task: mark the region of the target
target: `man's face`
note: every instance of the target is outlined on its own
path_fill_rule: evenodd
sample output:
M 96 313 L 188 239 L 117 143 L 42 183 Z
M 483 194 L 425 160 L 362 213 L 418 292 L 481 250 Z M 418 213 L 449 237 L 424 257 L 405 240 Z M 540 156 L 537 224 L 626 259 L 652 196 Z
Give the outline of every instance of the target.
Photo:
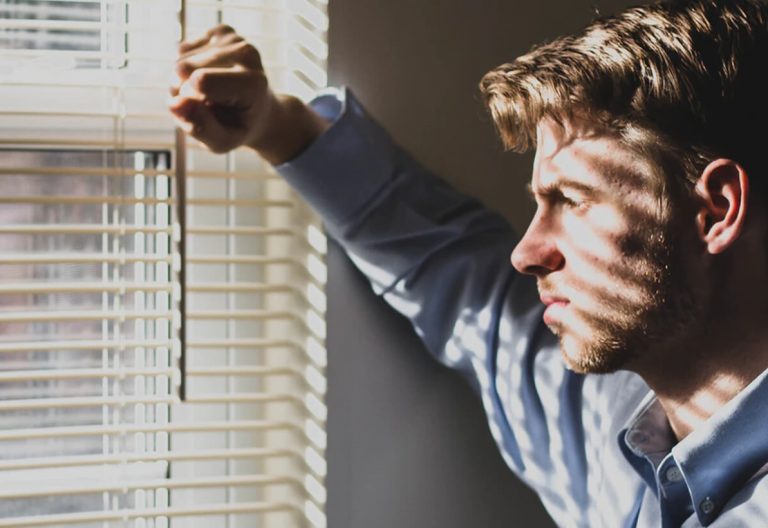
M 572 123 L 562 127 L 547 118 L 539 126 L 531 189 L 537 204 L 537 212 L 525 235 L 512 254 L 512 263 L 519 271 L 537 276 L 542 303 L 548 305 L 543 320 L 559 337 L 564 358 L 568 366 L 577 372 L 607 372 L 639 366 L 655 350 L 659 350 L 684 333 L 698 316 L 692 283 L 700 283 L 693 259 L 684 259 L 691 247 L 673 214 L 663 182 L 653 164 L 634 153 L 613 136 L 576 128 Z

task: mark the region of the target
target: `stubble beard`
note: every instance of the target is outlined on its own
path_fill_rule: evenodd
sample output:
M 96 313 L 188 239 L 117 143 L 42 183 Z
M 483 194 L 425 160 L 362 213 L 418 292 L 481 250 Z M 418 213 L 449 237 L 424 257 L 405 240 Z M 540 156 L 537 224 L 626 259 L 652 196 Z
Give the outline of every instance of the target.
M 597 313 L 587 313 L 574 306 L 576 313 L 589 329 L 584 336 L 575 335 L 565 324 L 555 323 L 550 327 L 559 338 L 564 361 L 569 369 L 581 373 L 605 374 L 621 370 L 639 370 L 656 356 L 674 347 L 691 329 L 701 317 L 703 309 L 685 262 L 683 245 L 673 239 L 671 230 L 665 230 L 647 238 L 648 242 L 638 249 L 647 256 L 647 268 L 636 280 L 643 293 L 643 302 L 618 301 Z

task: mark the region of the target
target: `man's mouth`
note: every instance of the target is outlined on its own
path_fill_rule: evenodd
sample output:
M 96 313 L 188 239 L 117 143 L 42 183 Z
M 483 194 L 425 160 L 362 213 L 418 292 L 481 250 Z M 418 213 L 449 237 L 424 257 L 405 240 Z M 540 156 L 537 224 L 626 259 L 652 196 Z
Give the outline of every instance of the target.
M 543 322 L 548 325 L 561 321 L 563 316 L 563 313 L 570 302 L 566 299 L 548 295 L 541 295 L 541 301 L 546 307 L 546 308 L 543 314 Z

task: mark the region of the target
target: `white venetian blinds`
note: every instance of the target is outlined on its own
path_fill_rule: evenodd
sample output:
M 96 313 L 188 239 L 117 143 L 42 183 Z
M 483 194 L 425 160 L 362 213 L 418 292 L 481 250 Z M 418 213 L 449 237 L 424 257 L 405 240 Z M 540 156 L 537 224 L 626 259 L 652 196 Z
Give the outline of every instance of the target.
M 181 30 L 193 38 L 217 23 L 228 23 L 258 46 L 275 89 L 307 97 L 325 83 L 325 6 L 318 0 L 187 1 L 155 0 L 0 0 L 0 526 L 277 527 L 324 525 L 324 261 L 325 241 L 316 219 L 262 160 L 246 150 L 218 156 L 178 139 L 164 105 Z M 184 365 L 184 401 L 179 400 L 180 365 Z M 185 172 L 183 197 L 176 175 Z

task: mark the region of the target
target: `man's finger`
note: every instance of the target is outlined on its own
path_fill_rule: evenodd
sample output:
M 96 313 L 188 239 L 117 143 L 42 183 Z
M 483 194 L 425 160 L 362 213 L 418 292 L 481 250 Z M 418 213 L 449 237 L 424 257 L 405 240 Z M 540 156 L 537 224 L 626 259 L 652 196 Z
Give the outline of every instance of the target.
M 225 35 L 229 33 L 235 33 L 235 29 L 227 24 L 220 24 L 213 27 L 207 31 L 206 35 L 209 39 L 215 37 Z
M 187 53 L 201 47 L 221 40 L 223 36 L 231 34 L 236 35 L 235 31 L 230 25 L 221 24 L 209 29 L 205 34 L 198 38 L 193 40 L 182 41 L 179 45 L 179 53 Z
M 204 45 L 208 44 L 209 40 L 208 35 L 205 35 L 193 40 L 188 40 L 180 42 L 178 48 L 180 54 L 188 53 Z
M 249 107 L 259 100 L 266 93 L 267 85 L 267 79 L 262 71 L 248 70 L 229 68 L 203 68 L 194 71 L 189 78 L 182 86 L 178 93 L 185 96 L 231 107 Z
M 173 96 L 168 103 L 168 107 L 172 115 L 177 119 L 186 122 L 190 122 L 192 113 L 196 104 L 200 104 L 202 102 L 181 96 Z
M 188 54 L 176 62 L 176 74 L 183 82 L 190 76 L 192 72 L 200 68 L 227 67 L 239 65 L 258 70 L 262 69 L 261 59 L 257 50 L 245 41 L 241 40 L 219 47 L 212 47 L 198 53 Z
M 225 152 L 238 146 L 242 142 L 243 130 L 229 126 L 223 126 L 210 107 L 199 101 L 182 97 L 176 97 L 171 101 L 169 108 L 180 128 L 205 145 L 212 151 L 216 153 Z
M 228 33 L 219 37 L 215 36 L 210 38 L 204 37 L 195 42 L 193 47 L 191 44 L 188 48 L 182 49 L 180 44 L 179 52 L 179 56 L 177 60 L 184 60 L 189 57 L 206 51 L 238 42 L 244 41 L 243 37 L 242 37 L 236 33 Z
M 191 113 L 191 117 L 190 122 L 194 125 L 189 133 L 193 137 L 201 142 L 214 152 L 228 151 L 232 133 L 230 129 L 223 127 L 213 114 L 210 108 L 203 104 L 195 104 Z

